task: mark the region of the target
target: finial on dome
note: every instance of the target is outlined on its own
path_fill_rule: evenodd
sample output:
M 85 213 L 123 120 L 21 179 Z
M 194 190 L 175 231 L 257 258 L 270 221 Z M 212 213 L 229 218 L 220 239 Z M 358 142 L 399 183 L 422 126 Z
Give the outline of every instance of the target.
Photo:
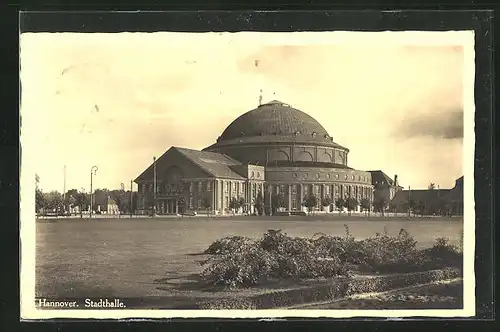
M 262 92 L 263 92 L 261 88 L 260 90 L 259 101 L 259 106 L 263 105 L 262 104 L 262 98 L 263 100 Z

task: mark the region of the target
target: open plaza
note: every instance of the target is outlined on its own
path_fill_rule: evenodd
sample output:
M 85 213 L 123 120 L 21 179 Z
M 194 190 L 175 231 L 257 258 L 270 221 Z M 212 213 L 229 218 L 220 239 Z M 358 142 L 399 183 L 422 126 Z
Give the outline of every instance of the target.
M 448 237 L 452 244 L 458 245 L 463 227 L 462 218 L 421 218 L 387 217 L 339 216 L 237 217 L 214 217 L 210 218 L 198 216 L 179 218 L 132 218 L 60 219 L 41 219 L 36 224 L 36 296 L 46 298 L 107 297 L 156 299 L 163 307 L 173 306 L 192 297 L 199 289 L 185 289 L 185 285 L 203 270 L 199 263 L 204 258 L 201 254 L 216 240 L 226 236 L 243 236 L 257 238 L 270 229 L 280 229 L 291 236 L 310 237 L 317 233 L 339 236 L 345 234 L 345 225 L 356 239 L 371 237 L 378 233 L 385 233 L 396 236 L 403 227 L 416 239 L 418 248 L 432 247 L 437 237 Z M 202 296 L 210 296 L 203 292 Z

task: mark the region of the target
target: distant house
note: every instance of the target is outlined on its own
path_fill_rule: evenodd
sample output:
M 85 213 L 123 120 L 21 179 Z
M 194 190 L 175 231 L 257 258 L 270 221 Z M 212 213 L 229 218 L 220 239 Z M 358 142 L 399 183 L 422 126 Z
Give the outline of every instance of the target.
M 395 212 L 404 212 L 412 211 L 418 214 L 430 215 L 437 214 L 446 214 L 459 215 L 463 214 L 463 176 L 457 180 L 453 189 L 420 189 L 402 190 L 398 191 L 391 201 L 390 205 L 392 210 Z
M 395 194 L 403 189 L 399 184 L 397 175 L 394 176 L 394 179 L 392 179 L 386 174 L 380 170 L 373 171 L 369 171 L 371 175 L 372 184 L 374 188 L 374 202 L 379 202 L 384 201 L 386 204 L 386 208 L 388 208 L 391 201 L 395 196 Z
M 107 205 L 107 214 L 119 214 L 120 212 L 117 204 L 112 198 L 108 196 Z
M 109 196 L 109 192 L 106 190 L 101 190 L 97 189 L 93 196 L 93 207 L 94 211 L 102 213 L 111 214 L 119 214 L 119 209 L 117 203 Z

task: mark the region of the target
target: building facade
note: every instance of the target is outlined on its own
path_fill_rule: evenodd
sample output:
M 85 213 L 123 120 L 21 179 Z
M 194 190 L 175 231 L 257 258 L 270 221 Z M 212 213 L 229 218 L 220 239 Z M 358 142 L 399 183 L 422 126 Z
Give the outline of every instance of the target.
M 183 213 L 187 211 L 206 210 L 216 214 L 232 213 L 230 206 L 233 199 L 244 202 L 239 212 L 254 213 L 256 200 L 261 196 L 267 209 L 272 211 L 273 201 L 279 199 L 280 209 L 287 211 L 304 211 L 303 201 L 307 195 L 314 194 L 318 202 L 316 210 L 326 212 L 334 211 L 335 200 L 339 198 L 354 198 L 359 202 L 364 199 L 374 201 L 374 186 L 372 182 L 372 173 L 354 169 L 348 166 L 348 149 L 334 142 L 326 130 L 311 116 L 284 103 L 277 101 L 273 101 L 243 114 L 231 123 L 214 143 L 201 151 L 177 147 L 172 147 L 145 170 L 135 181 L 138 186 L 138 210 L 145 211 L 155 208 L 158 213 L 170 214 Z M 331 201 L 330 206 L 322 206 L 325 201 Z
M 369 171 L 371 175 L 372 179 L 372 183 L 374 188 L 374 202 L 378 202 L 378 206 L 385 210 L 389 208 L 390 203 L 399 191 L 403 190 L 403 187 L 400 186 L 398 182 L 398 177 L 396 174 L 393 179 L 391 178 L 381 170 L 377 170 L 373 171 Z
M 463 176 L 455 180 L 455 186 L 450 189 L 437 188 L 431 189 L 420 189 L 402 190 L 398 191 L 391 201 L 391 208 L 394 212 L 405 213 L 411 212 L 416 214 L 429 215 L 463 215 Z

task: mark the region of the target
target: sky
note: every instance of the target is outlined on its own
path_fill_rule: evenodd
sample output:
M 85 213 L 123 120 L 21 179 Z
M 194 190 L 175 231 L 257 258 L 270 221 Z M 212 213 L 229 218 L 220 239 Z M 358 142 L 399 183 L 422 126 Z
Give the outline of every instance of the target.
M 391 177 L 397 174 L 401 185 L 425 189 L 431 181 L 443 188 L 451 188 L 457 178 L 463 175 L 464 97 L 466 92 L 464 71 L 466 60 L 464 48 L 460 43 L 412 43 L 412 38 L 388 38 L 386 33 L 371 33 L 368 39 L 361 33 L 351 33 L 361 38 L 335 38 L 335 33 L 314 38 L 298 34 L 277 38 L 277 34 L 213 33 L 121 33 L 115 34 L 31 33 L 21 35 L 21 140 L 25 136 L 23 162 L 33 163 L 31 168 L 39 175 L 41 190 L 63 190 L 66 165 L 66 189 L 90 189 L 90 168 L 97 164 L 98 170 L 94 178 L 94 188 L 117 189 L 123 182 L 128 189 L 130 182 L 152 163 L 153 156 L 159 156 L 172 146 L 201 149 L 212 144 L 227 126 L 241 114 L 258 106 L 260 91 L 264 102 L 277 99 L 309 114 L 322 124 L 336 143 L 349 148 L 349 166 L 362 170 L 382 170 Z

